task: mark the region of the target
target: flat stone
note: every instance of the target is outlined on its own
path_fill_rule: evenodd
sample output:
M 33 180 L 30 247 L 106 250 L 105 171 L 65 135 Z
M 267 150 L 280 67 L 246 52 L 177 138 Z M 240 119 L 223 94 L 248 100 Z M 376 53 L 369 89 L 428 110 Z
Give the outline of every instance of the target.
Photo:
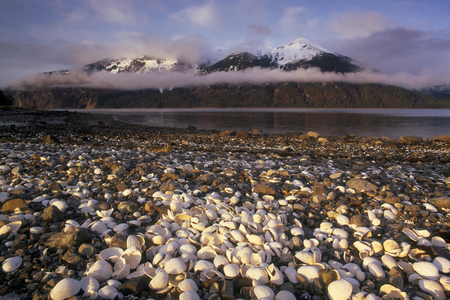
M 432 139 L 434 140 L 443 141 L 449 143 L 450 143 L 450 135 L 437 135 Z
M 182 186 L 177 182 L 169 179 L 170 180 L 165 181 L 160 187 L 160 191 L 162 192 L 173 191 L 179 190 L 183 190 Z
M 91 243 L 91 237 L 89 232 L 87 229 L 70 226 L 69 227 L 66 233 L 62 232 L 52 234 L 48 239 L 46 243 L 50 247 L 61 248 L 65 246 L 72 247 L 77 247 L 84 243 Z
M 430 203 L 435 206 L 439 208 L 450 208 L 450 197 L 446 196 L 444 196 L 442 197 L 434 198 L 429 200 Z
M 250 136 L 246 133 L 241 131 L 238 131 L 236 135 L 236 138 L 240 139 L 247 138 Z
M 263 182 L 261 183 L 257 183 L 255 187 L 253 188 L 253 192 L 258 193 L 270 195 L 274 195 L 278 192 L 276 192 L 276 187 L 272 184 Z
M 366 180 L 358 178 L 354 178 L 347 182 L 348 187 L 355 189 L 356 192 L 369 191 L 377 191 L 378 187 L 375 185 Z
M 24 199 L 18 198 L 15 199 L 9 200 L 3 204 L 1 209 L 1 213 L 9 213 L 13 212 L 17 209 L 22 210 L 20 211 L 28 209 L 28 206 Z
M 390 196 L 386 197 L 382 200 L 386 203 L 394 204 L 396 203 L 400 203 L 401 201 L 400 197 L 394 196 Z
M 81 257 L 74 253 L 70 251 L 68 251 L 63 255 L 62 260 L 63 260 L 69 264 L 72 265 L 83 264 L 84 260 Z
M 400 139 L 402 142 L 410 144 L 417 144 L 423 141 L 423 138 L 415 136 L 401 136 Z

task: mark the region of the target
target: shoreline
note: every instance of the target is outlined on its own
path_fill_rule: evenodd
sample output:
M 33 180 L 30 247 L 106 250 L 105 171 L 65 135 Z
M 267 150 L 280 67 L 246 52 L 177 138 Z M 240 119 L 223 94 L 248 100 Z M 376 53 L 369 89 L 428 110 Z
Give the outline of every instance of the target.
M 315 134 L 271 134 L 156 127 L 116 122 L 111 115 L 45 111 L 2 113 L 0 119 L 9 125 L 0 125 L 0 262 L 13 258 L 20 262 L 19 266 L 0 273 L 0 297 L 19 299 L 47 299 L 49 294 L 58 290 L 60 281 L 76 285 L 87 275 L 96 277 L 95 264 L 109 247 L 130 248 L 128 238 L 138 240 L 134 254 L 139 257 L 139 264 L 149 263 L 146 276 L 134 266 L 106 276 L 117 281 L 100 280 L 100 287 L 91 292 L 100 297 L 108 290 L 126 299 L 176 299 L 186 292 L 173 287 L 181 282 L 173 276 L 163 289 L 150 288 L 157 269 L 169 272 L 169 262 L 183 262 L 182 278 L 192 280 L 197 288 L 193 299 L 255 299 L 254 275 L 242 276 L 251 267 L 263 273 L 270 269 L 282 278 L 267 274 L 255 283 L 272 299 L 278 294 L 308 299 L 329 299 L 335 284 L 344 284 L 353 296 L 362 292 L 381 298 L 390 289 L 403 296 L 443 299 L 450 297 L 450 290 L 439 279 L 448 277 L 450 269 L 440 270 L 429 280 L 441 286 L 442 291 L 434 292 L 423 288 L 423 279 L 408 280 L 420 261 L 450 260 L 450 140 L 407 137 L 396 139 L 349 136 L 322 136 Z M 214 260 L 219 256 L 240 269 L 241 275 L 235 274 Z M 247 248 L 249 260 L 227 249 Z M 183 256 L 183 244 L 191 244 L 192 256 Z M 207 261 L 213 269 L 199 270 L 198 261 Z M 69 297 L 83 298 L 84 291 L 74 286 L 75 292 Z M 161 261 L 155 258 L 164 249 L 170 255 Z M 119 269 L 118 264 L 104 259 L 111 268 Z M 390 263 L 386 265 L 382 255 L 389 255 Z M 289 276 L 289 268 L 294 269 L 294 277 Z M 373 260 L 369 269 L 367 256 Z M 25 126 L 14 125 L 23 121 Z

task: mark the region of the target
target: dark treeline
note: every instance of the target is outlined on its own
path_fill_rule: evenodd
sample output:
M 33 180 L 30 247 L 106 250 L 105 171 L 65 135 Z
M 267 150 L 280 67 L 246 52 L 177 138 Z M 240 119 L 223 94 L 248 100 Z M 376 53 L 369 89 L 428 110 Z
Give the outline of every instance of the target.
M 7 96 L 14 98 L 14 105 L 44 109 L 59 108 L 159 108 L 240 107 L 315 108 L 450 108 L 450 99 L 438 99 L 432 96 L 394 86 L 375 84 L 323 83 L 281 83 L 279 84 L 245 85 L 232 85 L 226 84 L 203 87 L 175 88 L 161 92 L 155 89 L 137 90 L 121 90 L 82 88 L 48 88 L 32 91 L 9 92 Z

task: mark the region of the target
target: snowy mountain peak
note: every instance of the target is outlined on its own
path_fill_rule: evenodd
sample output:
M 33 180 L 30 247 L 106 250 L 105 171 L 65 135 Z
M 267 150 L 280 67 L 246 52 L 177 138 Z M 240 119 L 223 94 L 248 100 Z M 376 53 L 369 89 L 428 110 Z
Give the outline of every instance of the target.
M 276 62 L 281 66 L 302 60 L 309 60 L 320 54 L 327 53 L 334 54 L 334 53 L 304 38 L 297 38 L 295 41 L 286 45 L 275 48 L 271 52 L 273 59 Z

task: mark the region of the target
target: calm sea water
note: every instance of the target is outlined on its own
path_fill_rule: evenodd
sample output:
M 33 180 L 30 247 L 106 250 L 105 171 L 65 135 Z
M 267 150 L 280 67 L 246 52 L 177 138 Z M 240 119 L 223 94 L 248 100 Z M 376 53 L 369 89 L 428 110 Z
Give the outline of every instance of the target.
M 265 133 L 296 133 L 314 131 L 322 135 L 330 135 L 334 136 L 352 134 L 357 136 L 398 138 L 402 136 L 417 136 L 430 138 L 440 134 L 450 134 L 450 109 L 445 109 L 92 109 L 76 111 L 85 112 L 112 114 L 117 120 L 130 123 L 162 127 L 172 127 L 185 128 L 192 125 L 200 129 L 216 129 L 221 131 L 227 129 L 247 131 L 253 129 L 259 129 Z

